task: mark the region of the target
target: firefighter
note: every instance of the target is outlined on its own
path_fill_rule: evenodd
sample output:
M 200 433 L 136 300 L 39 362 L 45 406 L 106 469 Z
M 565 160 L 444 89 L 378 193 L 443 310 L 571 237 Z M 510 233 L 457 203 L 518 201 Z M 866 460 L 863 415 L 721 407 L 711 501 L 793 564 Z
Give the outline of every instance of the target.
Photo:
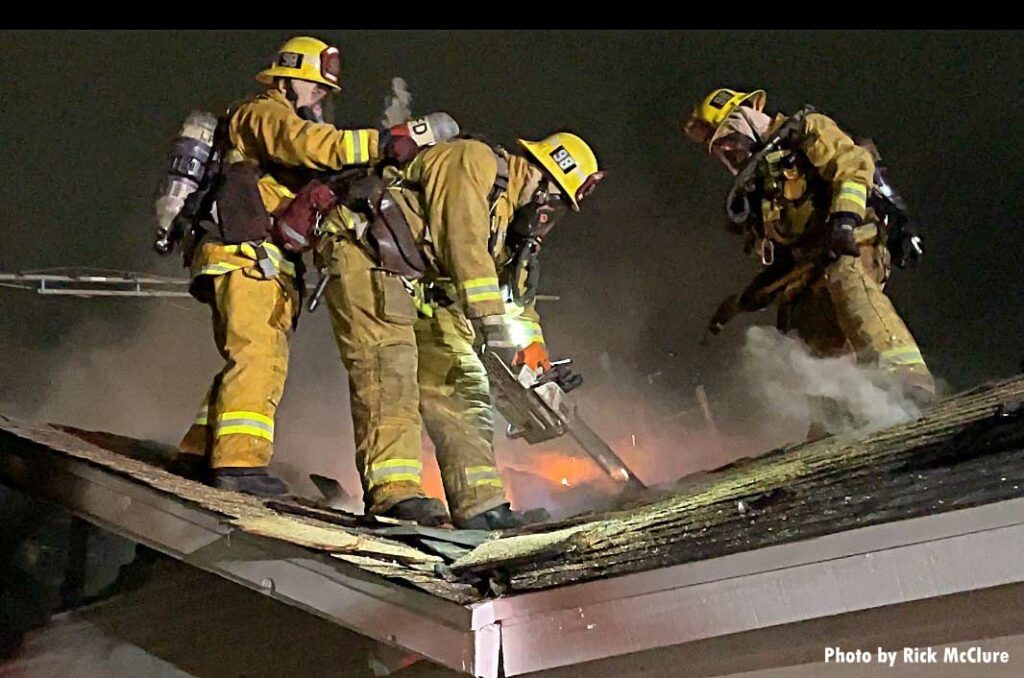
M 513 154 L 476 139 L 461 138 L 435 145 L 419 154 L 370 199 L 370 215 L 364 221 L 341 209 L 332 216 L 338 235 L 329 254 L 332 277 L 325 292 L 334 333 L 349 380 L 357 459 L 367 512 L 436 526 L 449 520 L 441 501 L 425 497 L 421 483 L 422 461 L 421 431 L 424 424 L 436 451 L 452 522 L 462 529 L 502 529 L 519 524 L 504 491 L 493 448 L 493 418 L 487 376 L 478 352 L 487 348 L 513 364 L 550 367 L 532 297 L 536 289 L 536 256 L 551 227 L 563 212 L 574 211 L 604 176 L 590 147 L 577 136 L 561 131 L 538 142 L 519 140 L 520 153 Z M 570 388 L 579 375 L 562 375 Z
M 259 495 L 280 495 L 289 492 L 284 482 L 267 472 L 273 451 L 276 411 L 283 393 L 288 364 L 289 339 L 298 317 L 302 279 L 301 247 L 294 247 L 294 235 L 275 220 L 312 173 L 377 162 L 386 143 L 376 129 L 343 130 L 324 122 L 323 109 L 329 95 L 340 91 L 340 55 L 338 49 L 315 38 L 302 36 L 289 39 L 278 51 L 271 65 L 255 77 L 267 87 L 266 91 L 231 107 L 221 119 L 214 143 L 222 158 L 219 180 L 186 247 L 186 264 L 191 270 L 193 295 L 212 309 L 215 341 L 226 364 L 214 379 L 195 422 L 180 443 L 179 467 L 197 474 L 200 468 L 210 468 L 213 486 Z
M 747 248 L 757 254 L 765 268 L 737 300 L 739 310 L 763 308 L 779 297 L 778 327 L 782 332 L 795 331 L 816 355 L 824 357 L 855 353 L 858 363 L 875 366 L 897 377 L 911 397 L 924 404 L 934 398 L 935 384 L 914 338 L 883 290 L 892 268 L 885 223 L 869 200 L 876 182 L 876 166 L 873 151 L 859 145 L 830 118 L 809 107 L 789 117 L 763 113 L 767 95 L 762 89 L 748 93 L 725 89 L 714 89 L 683 123 L 684 133 L 727 167 L 736 179 L 726 203 L 732 227 L 747 236 Z

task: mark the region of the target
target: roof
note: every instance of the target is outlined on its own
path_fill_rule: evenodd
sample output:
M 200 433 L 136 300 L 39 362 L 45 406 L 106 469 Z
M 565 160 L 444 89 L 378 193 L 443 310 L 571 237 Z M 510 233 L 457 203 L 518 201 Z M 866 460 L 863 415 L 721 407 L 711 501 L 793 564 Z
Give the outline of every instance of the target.
M 101 433 L 0 419 L 0 478 L 62 503 L 76 513 L 207 570 L 213 571 L 378 639 L 412 649 L 447 666 L 478 675 L 495 675 L 500 661 L 507 676 L 535 669 L 542 663 L 572 661 L 567 652 L 509 651 L 571 627 L 565 611 L 611 605 L 627 624 L 628 600 L 635 604 L 636 623 L 652 613 L 653 596 L 676 605 L 711 604 L 722 591 L 722 572 L 730 572 L 731 587 L 750 584 L 750 614 L 700 628 L 673 627 L 673 643 L 779 623 L 1012 581 L 1024 572 L 988 571 L 995 563 L 964 564 L 983 553 L 979 539 L 1001 537 L 985 549 L 1006 543 L 1005 529 L 1024 529 L 1024 407 L 1024 377 L 985 385 L 936 404 L 918 421 L 857 438 L 831 438 L 777 450 L 685 479 L 674 487 L 623 510 L 497 534 L 424 528 L 373 519 L 299 502 L 268 501 L 211 488 L 174 476 L 155 465 L 166 451 L 157 444 Z M 847 562 L 855 569 L 866 550 L 890 553 L 891 562 L 876 556 L 874 575 L 898 572 L 911 558 L 956 559 L 961 566 L 918 593 L 906 587 L 868 598 L 833 599 L 833 605 L 802 609 L 779 590 L 782 573 L 812 566 L 834 574 Z M 647 639 L 619 646 L 606 637 L 580 647 L 577 660 L 642 649 L 669 638 Z M 936 539 L 947 551 L 921 551 L 921 540 Z M 790 578 L 785 585 L 809 592 L 806 580 Z M 548 615 L 548 632 L 536 615 Z

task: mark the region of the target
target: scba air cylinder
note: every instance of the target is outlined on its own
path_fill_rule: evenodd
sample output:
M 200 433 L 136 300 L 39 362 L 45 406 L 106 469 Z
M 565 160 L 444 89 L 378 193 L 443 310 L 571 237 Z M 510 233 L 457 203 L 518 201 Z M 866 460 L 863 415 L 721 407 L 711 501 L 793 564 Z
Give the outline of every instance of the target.
M 214 136 L 217 125 L 217 118 L 209 112 L 193 111 L 186 119 L 172 145 L 168 169 L 161 182 L 155 204 L 157 223 L 157 239 L 153 246 L 162 254 L 170 252 L 174 245 L 174 223 L 189 195 L 196 191 L 202 180 L 213 149 Z

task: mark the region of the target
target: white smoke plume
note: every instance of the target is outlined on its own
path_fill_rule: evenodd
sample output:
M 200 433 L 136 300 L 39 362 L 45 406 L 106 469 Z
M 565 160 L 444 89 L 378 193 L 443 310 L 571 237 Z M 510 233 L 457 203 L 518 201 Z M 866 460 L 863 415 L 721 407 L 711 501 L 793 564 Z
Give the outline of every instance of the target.
M 916 419 L 922 415 L 920 409 L 906 394 L 901 383 L 892 375 L 873 367 L 857 364 L 852 357 L 820 358 L 813 356 L 806 345 L 795 338 L 783 335 L 773 328 L 756 326 L 748 329 L 742 355 L 743 367 L 750 381 L 751 388 L 772 415 L 817 426 L 832 434 L 862 434 Z
M 412 94 L 408 89 L 405 79 L 395 76 L 392 80 L 392 93 L 385 97 L 385 113 L 382 122 L 384 127 L 389 128 L 408 121 L 412 118 Z

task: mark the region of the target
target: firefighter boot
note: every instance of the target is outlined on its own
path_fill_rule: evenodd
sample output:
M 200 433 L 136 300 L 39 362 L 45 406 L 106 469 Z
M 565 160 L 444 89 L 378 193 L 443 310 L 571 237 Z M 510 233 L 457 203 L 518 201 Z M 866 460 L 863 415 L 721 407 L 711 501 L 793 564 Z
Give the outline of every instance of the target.
M 455 521 L 455 528 L 469 530 L 501 530 L 510 529 L 522 526 L 524 522 L 523 517 L 518 513 L 511 510 L 508 502 L 466 519 Z
M 220 489 L 240 492 L 256 496 L 280 496 L 289 494 L 290 490 L 285 482 L 269 473 L 267 467 L 252 467 L 248 468 L 236 467 L 221 467 L 213 470 L 213 486 Z
M 396 519 L 412 521 L 423 526 L 435 527 L 448 523 L 448 516 L 443 504 L 438 499 L 422 497 L 413 497 L 398 502 L 379 515 Z
M 167 469 L 169 472 L 187 479 L 202 482 L 207 482 L 210 473 L 209 458 L 201 455 L 185 453 L 179 453 L 173 459 L 168 462 Z

